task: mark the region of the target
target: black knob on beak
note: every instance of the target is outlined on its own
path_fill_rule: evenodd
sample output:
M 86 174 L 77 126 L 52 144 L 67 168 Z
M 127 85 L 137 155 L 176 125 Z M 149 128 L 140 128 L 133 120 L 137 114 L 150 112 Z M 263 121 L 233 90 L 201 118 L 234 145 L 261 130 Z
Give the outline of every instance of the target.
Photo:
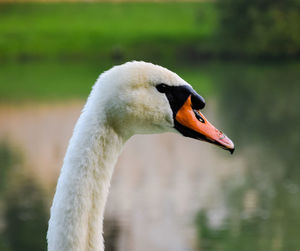
M 191 96 L 191 100 L 193 109 L 197 110 L 202 109 L 205 107 L 205 101 L 203 97 L 198 94 L 194 92 L 193 92 Z

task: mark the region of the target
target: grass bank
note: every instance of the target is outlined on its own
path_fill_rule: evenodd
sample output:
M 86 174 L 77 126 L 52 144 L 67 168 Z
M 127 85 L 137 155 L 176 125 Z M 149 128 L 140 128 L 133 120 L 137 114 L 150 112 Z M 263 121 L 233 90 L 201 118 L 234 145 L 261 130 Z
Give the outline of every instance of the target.
M 70 3 L 28 3 L 24 4 L 0 4 L 0 60 L 5 61 L 9 60 L 50 59 L 76 60 L 81 59 L 98 59 L 114 61 L 133 59 L 162 60 L 166 62 L 175 58 L 181 60 L 193 58 L 196 50 L 203 50 L 204 54 L 213 47 L 210 40 L 215 34 L 217 23 L 217 11 L 214 3 Z

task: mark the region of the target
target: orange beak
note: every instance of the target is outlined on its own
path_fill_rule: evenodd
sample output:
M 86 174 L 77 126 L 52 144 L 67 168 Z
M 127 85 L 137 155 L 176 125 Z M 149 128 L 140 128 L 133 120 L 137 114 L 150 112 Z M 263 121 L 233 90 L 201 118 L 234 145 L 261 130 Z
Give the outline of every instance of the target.
M 212 143 L 217 145 L 233 153 L 234 149 L 234 145 L 232 141 L 224 134 L 213 126 L 203 115 L 200 110 L 196 110 L 192 108 L 191 94 L 187 99 L 183 105 L 176 114 L 175 118 L 176 122 L 181 125 L 177 125 L 182 129 L 180 130 L 185 132 L 184 135 Z

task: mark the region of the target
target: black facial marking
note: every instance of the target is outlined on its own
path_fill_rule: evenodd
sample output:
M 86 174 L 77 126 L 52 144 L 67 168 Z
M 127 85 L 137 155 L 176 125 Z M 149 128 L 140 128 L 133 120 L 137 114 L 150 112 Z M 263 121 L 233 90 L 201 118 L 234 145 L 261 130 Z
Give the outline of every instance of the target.
M 156 89 L 161 93 L 165 94 L 169 102 L 171 108 L 173 112 L 174 123 L 174 127 L 184 136 L 192 138 L 209 142 L 218 146 L 233 153 L 234 149 L 228 149 L 217 141 L 211 139 L 202 134 L 187 127 L 179 123 L 176 119 L 176 115 L 179 110 L 184 104 L 187 100 L 190 95 L 191 97 L 191 107 L 194 113 L 196 118 L 202 123 L 206 123 L 204 119 L 199 113 L 198 110 L 205 108 L 205 99 L 195 92 L 191 87 L 187 85 L 175 86 L 170 86 L 162 83 L 157 85 L 156 84 Z
M 191 100 L 193 109 L 200 110 L 198 109 L 203 109 L 205 105 L 205 101 L 203 97 L 202 97 L 198 94 L 195 92 L 194 92 L 191 97 Z
M 178 111 L 183 105 L 186 101 L 189 96 L 191 96 L 192 106 L 194 110 L 203 109 L 205 105 L 205 101 L 203 97 L 202 97 L 194 91 L 191 87 L 187 85 L 175 86 L 169 86 L 165 84 L 161 83 L 156 86 L 157 90 L 162 93 L 165 93 L 169 101 L 171 108 L 173 112 L 173 117 L 175 118 Z

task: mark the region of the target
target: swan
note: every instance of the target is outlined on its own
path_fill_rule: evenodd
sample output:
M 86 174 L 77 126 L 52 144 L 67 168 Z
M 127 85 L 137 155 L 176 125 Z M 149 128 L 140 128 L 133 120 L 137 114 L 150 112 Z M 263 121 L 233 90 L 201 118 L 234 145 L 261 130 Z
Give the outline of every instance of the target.
M 205 105 L 205 100 L 185 81 L 176 74 L 165 68 L 150 63 L 133 61 L 114 67 L 100 75 L 92 89 L 91 93 L 76 124 L 68 146 L 54 196 L 47 234 L 48 251 L 103 251 L 104 247 L 102 234 L 103 228 L 103 216 L 114 166 L 125 142 L 135 134 L 145 134 L 169 132 L 176 132 L 188 137 L 212 143 L 232 152 L 234 151 L 234 144 L 227 136 L 210 124 L 200 111 Z

